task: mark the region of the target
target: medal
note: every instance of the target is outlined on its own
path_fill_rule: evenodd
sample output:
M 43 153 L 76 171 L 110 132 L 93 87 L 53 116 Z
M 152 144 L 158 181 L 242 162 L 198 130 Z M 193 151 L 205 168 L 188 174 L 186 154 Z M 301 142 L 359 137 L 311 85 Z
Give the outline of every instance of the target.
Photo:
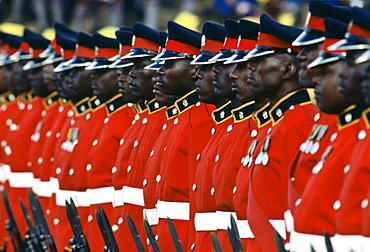
M 262 163 L 262 164 L 266 166 L 268 164 L 269 158 L 268 154 L 265 152 L 264 154 L 263 152 Z
M 319 147 L 319 142 L 315 142 L 313 145 L 311 150 L 310 151 L 311 154 L 313 155 L 318 151 Z

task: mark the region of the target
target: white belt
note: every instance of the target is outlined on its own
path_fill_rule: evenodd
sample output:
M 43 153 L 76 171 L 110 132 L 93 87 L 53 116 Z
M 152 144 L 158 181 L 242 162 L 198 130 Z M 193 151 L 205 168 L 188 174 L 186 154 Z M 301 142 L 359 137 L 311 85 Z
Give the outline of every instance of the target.
M 143 209 L 143 218 L 146 219 L 151 226 L 156 225 L 158 225 L 159 220 L 158 215 L 157 209 L 155 208 L 151 209 Z
M 254 238 L 254 235 L 249 225 L 248 220 L 236 220 L 236 222 L 238 229 L 240 237 L 241 238 Z
M 189 202 L 174 202 L 162 201 L 158 200 L 157 203 L 158 217 L 161 218 L 167 218 L 178 220 L 189 220 L 190 214 L 190 206 Z
M 285 241 L 286 238 L 286 231 L 285 220 L 274 219 L 270 219 L 269 221 L 270 223 L 273 227 Z
M 52 193 L 56 193 L 59 189 L 59 182 L 57 178 L 55 178 L 51 177 L 50 180 L 50 184 Z
M 231 228 L 231 220 L 230 222 L 231 214 L 236 220 L 236 214 L 237 213 L 233 212 L 218 211 L 216 212 L 217 216 L 217 222 L 218 230 L 226 230 L 229 228 Z
M 122 189 L 120 190 L 116 190 L 113 192 L 113 196 L 112 203 L 113 207 L 123 206 L 124 205 L 123 200 L 123 193 Z
M 9 176 L 11 172 L 10 166 L 5 164 L 0 164 L 0 182 L 5 183 L 9 178 Z
M 99 188 L 91 189 L 87 189 L 86 191 L 88 199 L 90 203 L 90 205 L 100 204 L 112 202 L 112 200 L 114 192 L 114 187 L 112 186 L 108 187 Z
M 325 244 L 325 240 L 323 235 L 318 235 L 299 233 L 293 231 L 290 236 L 290 238 L 291 252 L 311 252 L 311 246 L 313 247 L 315 251 L 327 251 L 326 245 Z
M 37 192 L 36 192 L 38 196 L 43 197 L 50 197 L 52 196 L 52 192 L 51 183 L 48 181 L 39 181 L 38 184 L 37 188 Z
M 72 198 L 76 206 L 90 206 L 89 200 L 85 191 L 76 191 L 62 190 L 58 190 L 56 193 L 56 204 L 59 206 L 65 206 L 65 201 L 70 202 L 71 197 Z
M 34 181 L 34 177 L 32 172 L 10 172 L 9 177 L 9 183 L 10 187 L 17 188 L 32 188 L 33 183 Z
M 362 251 L 368 251 L 370 250 L 365 250 L 365 240 L 363 236 L 361 235 L 342 235 L 336 234 L 335 236 L 331 238 L 333 249 L 335 252 Z
M 194 223 L 196 231 L 215 231 L 218 229 L 217 220 L 217 213 L 215 212 L 205 212 L 201 213 L 197 213 L 195 214 Z
M 41 182 L 40 178 L 34 178 L 33 184 L 32 187 L 32 191 L 36 194 L 38 194 L 38 189 L 40 181 Z
M 370 251 L 370 237 L 363 237 L 363 241 L 362 242 L 364 250 L 362 251 Z
M 122 189 L 123 193 L 123 202 L 140 206 L 144 206 L 144 200 L 143 189 L 125 186 L 124 185 Z

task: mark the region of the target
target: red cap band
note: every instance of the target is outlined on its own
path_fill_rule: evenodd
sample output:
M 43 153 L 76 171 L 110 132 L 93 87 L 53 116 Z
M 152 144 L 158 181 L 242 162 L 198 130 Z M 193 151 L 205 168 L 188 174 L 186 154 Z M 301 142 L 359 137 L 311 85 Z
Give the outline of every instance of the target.
M 120 48 L 120 52 L 119 55 L 122 56 L 123 56 L 129 53 L 131 48 L 131 46 L 122 46 L 121 44 Z
M 62 54 L 61 51 L 62 47 L 60 45 L 56 44 L 55 46 L 54 53 L 57 54 L 61 55 Z
M 311 28 L 316 30 L 325 31 L 324 18 L 315 16 L 310 16 L 309 20 L 307 24 L 307 26 Z
M 254 48 L 257 43 L 258 42 L 254 40 L 244 39 L 240 39 L 239 44 L 237 49 L 240 50 L 250 50 L 254 49 Z
M 23 41 L 20 46 L 20 50 L 24 52 L 29 52 L 30 48 L 29 44 Z
M 330 51 L 329 52 L 328 47 L 341 40 L 339 39 L 330 39 L 326 38 L 324 41 L 322 51 L 330 53 L 340 53 L 345 52 L 344 50 L 340 50 Z
M 96 58 L 105 58 L 112 57 L 118 54 L 118 50 L 113 48 L 98 48 L 97 53 Z
M 226 37 L 222 48 L 220 49 L 236 49 L 238 44 L 238 39 L 235 39 Z
M 185 53 L 193 55 L 197 55 L 200 53 L 200 49 L 194 46 L 176 41 L 168 39 L 165 49 L 167 50 L 174 51 L 182 53 Z
M 40 54 L 44 51 L 46 50 L 44 49 L 33 49 L 32 47 L 32 59 L 38 59 L 40 58 Z
M 154 42 L 143 38 L 137 37 L 135 37 L 134 44 L 132 47 L 133 48 L 139 48 L 148 49 L 157 52 L 158 50 L 158 44 Z
M 201 47 L 201 50 L 204 51 L 216 52 L 217 53 L 219 52 L 223 45 L 223 43 L 222 42 L 208 39 L 207 40 L 206 38 L 205 45 Z
M 92 59 L 96 58 L 95 57 L 95 51 L 93 49 L 81 46 L 77 46 L 75 54 L 75 56 L 80 57 Z
M 73 58 L 74 54 L 74 50 L 67 50 L 61 49 L 61 53 L 63 56 L 63 60 L 68 60 Z
M 367 39 L 367 40 L 370 39 L 370 31 L 364 28 L 357 26 L 352 23 L 350 25 L 349 32 L 353 35 L 361 37 Z

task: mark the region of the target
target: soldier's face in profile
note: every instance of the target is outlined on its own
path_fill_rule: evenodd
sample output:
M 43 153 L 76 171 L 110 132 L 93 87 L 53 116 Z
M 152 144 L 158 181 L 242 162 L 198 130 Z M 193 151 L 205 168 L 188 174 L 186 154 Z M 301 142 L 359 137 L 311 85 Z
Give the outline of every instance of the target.
M 83 68 L 75 68 L 70 71 L 70 72 L 68 76 L 67 81 L 68 86 L 70 89 L 73 96 L 74 97 L 78 99 L 85 97 L 91 96 L 92 94 L 92 88 L 91 84 L 92 80 L 91 75 L 91 71 L 87 70 Z
M 50 93 L 47 88 L 43 81 L 43 75 L 42 68 L 40 67 L 37 68 L 29 70 L 28 78 L 30 82 L 31 88 L 35 91 L 35 95 L 43 97 L 45 97 Z
M 53 64 L 47 64 L 49 65 L 45 65 L 42 69 L 43 75 L 43 82 L 47 87 L 50 92 L 54 91 L 53 78 L 54 80 L 54 74 L 53 70 L 54 68 Z
M 213 82 L 213 78 L 214 74 L 212 69 L 214 64 L 209 64 L 205 65 L 200 65 L 195 74 L 195 75 L 197 79 L 195 84 L 196 86 L 196 92 L 198 93 L 200 101 L 210 104 L 215 104 L 217 101 L 218 96 L 215 95 Z
M 323 45 L 323 42 L 319 43 L 318 43 L 311 45 L 306 46 L 298 53 L 297 58 L 299 62 L 299 67 L 300 69 L 298 74 L 299 78 L 299 83 L 301 87 L 314 87 L 315 83 L 313 82 L 313 78 L 319 74 L 320 74 L 320 71 L 316 70 L 312 70 L 308 71 L 307 68 L 308 64 L 309 64 L 318 57 L 318 55 Z
M 252 91 L 258 94 L 268 97 L 276 92 L 278 82 L 280 78 L 281 73 L 283 70 L 281 66 L 281 62 L 273 55 L 267 56 L 258 57 L 252 60 L 248 63 L 248 67 L 250 70 L 248 77 L 248 82 Z
M 249 74 L 251 70 L 247 67 L 248 63 L 246 62 L 239 62 L 236 67 L 234 71 L 231 72 L 230 77 L 232 81 L 232 90 L 236 95 L 236 99 L 241 103 L 245 103 L 250 101 L 255 100 L 255 95 L 251 90 L 250 85 L 247 81 Z
M 64 71 L 56 73 L 54 83 L 56 84 L 54 84 L 58 92 L 59 96 L 66 99 L 70 99 L 72 98 L 72 94 L 71 90 L 68 85 L 67 78 L 68 80 L 69 72 L 72 70 L 66 70 L 68 71 Z
M 236 63 L 224 65 L 223 62 L 218 62 L 214 65 L 213 69 L 214 75 L 214 79 L 213 83 L 215 92 L 218 96 L 228 99 L 233 99 L 235 98 L 235 94 L 232 90 L 231 84 L 232 80 L 229 78 L 231 72 L 235 69 L 237 64 Z
M 355 59 L 364 51 L 358 50 L 353 51 L 348 51 L 346 58 L 346 65 L 340 75 L 341 81 L 340 79 L 339 90 L 351 104 L 362 105 L 364 102 L 364 96 L 361 90 L 361 84 L 364 77 L 363 73 L 367 68 L 370 63 L 368 62 L 358 65 L 355 64 Z
M 16 85 L 15 85 L 13 72 L 14 64 L 9 64 L 4 66 L 4 73 L 3 77 L 4 79 L 4 83 L 9 91 L 13 93 L 16 93 Z
M 168 107 L 174 104 L 178 97 L 176 96 L 168 96 L 164 94 L 154 85 L 153 88 L 153 92 L 155 96 L 156 101 L 162 106 L 166 106 Z M 157 82 L 158 77 L 157 73 L 152 79 L 152 82 L 155 83 Z
M 196 66 L 190 65 L 190 59 L 183 59 L 167 60 L 161 68 L 157 70 L 158 76 L 156 86 L 161 92 L 167 95 L 173 95 L 181 97 L 195 88 L 195 80 L 196 82 L 195 76 Z
M 350 105 L 346 100 L 342 93 L 339 92 L 338 87 L 340 80 L 340 74 L 347 63 L 343 60 L 341 60 L 336 62 L 327 64 L 322 67 L 319 71 L 319 75 L 313 79 L 315 86 L 315 97 L 317 104 L 318 108 L 322 111 L 329 114 L 338 114 Z
M 7 90 L 7 88 L 5 84 L 4 78 L 5 70 L 5 66 L 1 66 L 0 69 L 0 93 L 5 93 Z
M 117 70 L 117 78 L 119 89 L 119 93 L 121 93 L 122 94 L 124 99 L 128 102 L 135 103 L 139 101 L 139 99 L 134 96 L 133 95 L 132 91 L 129 87 L 128 80 L 130 79 L 129 74 L 130 70 L 131 72 L 132 67 L 127 67 L 125 68 L 121 68 Z
M 139 99 L 146 100 L 150 100 L 154 98 L 152 77 L 157 73 L 152 70 L 145 69 L 145 67 L 153 63 L 150 57 L 146 57 L 144 58 L 134 59 L 133 61 L 134 65 L 129 74 L 130 78 L 129 82 L 129 86 L 132 91 L 134 96 Z
M 97 69 L 92 72 L 91 76 L 92 80 L 92 84 L 93 94 L 97 96 L 99 98 L 108 100 L 117 94 L 119 89 L 117 80 L 116 71 L 117 70 L 113 69 L 106 68 L 104 69 Z
M 31 87 L 28 79 L 28 73 L 27 71 L 23 71 L 23 65 L 27 64 L 26 63 L 21 61 L 19 62 L 14 63 L 13 73 L 14 77 L 14 81 L 18 92 L 21 93 L 29 91 Z

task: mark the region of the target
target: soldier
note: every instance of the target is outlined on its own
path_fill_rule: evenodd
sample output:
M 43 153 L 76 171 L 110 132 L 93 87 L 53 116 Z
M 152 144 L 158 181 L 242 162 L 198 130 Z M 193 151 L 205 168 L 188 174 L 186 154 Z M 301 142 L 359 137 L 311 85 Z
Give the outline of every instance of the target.
M 156 183 L 157 211 L 159 220 L 157 228 L 158 242 L 162 250 L 167 251 L 175 249 L 171 241 L 168 231 L 166 217 L 172 219 L 185 249 L 189 249 L 189 245 L 187 239 L 189 228 L 190 213 L 189 196 L 189 189 L 191 181 L 188 180 L 195 175 L 189 174 L 189 164 L 188 155 L 191 148 L 187 143 L 193 129 L 200 130 L 197 126 L 209 119 L 209 113 L 207 107 L 198 101 L 198 96 L 195 92 L 195 80 L 193 77 L 197 67 L 189 65 L 194 56 L 199 54 L 201 35 L 169 20 L 168 25 L 169 36 L 164 51 L 152 60 L 161 60 L 165 61 L 162 67 L 156 71 L 158 75 L 156 86 L 161 92 L 167 95 L 174 95 L 179 97 L 174 106 L 167 109 L 168 120 L 166 125 L 170 128 L 163 148 L 164 154 L 160 162 L 159 170 L 156 179 Z M 205 130 L 203 134 L 209 134 L 209 130 Z M 174 161 L 177 165 L 173 166 Z
M 260 19 L 260 32 L 257 46 L 245 56 L 250 60 L 248 66 L 251 71 L 249 76 L 250 86 L 253 92 L 260 92 L 268 98 L 271 108 L 269 112 L 273 125 L 267 130 L 267 134 L 262 140 L 261 149 L 256 151 L 256 156 L 250 175 L 248 198 L 247 218 L 260 250 L 265 251 L 277 251 L 274 236 L 275 231 L 285 240 L 287 240 L 284 219 L 284 213 L 287 208 L 287 196 L 288 168 L 299 146 L 304 140 L 310 131 L 313 121 L 313 114 L 316 110 L 309 93 L 306 89 L 299 89 L 298 76 L 298 69 L 295 49 L 290 45 L 302 31 L 296 28 L 282 25 L 274 21 L 268 16 L 263 14 Z M 279 185 L 279 187 L 271 187 L 271 185 Z
M 196 84 L 196 91 L 201 102 L 214 105 L 216 107 L 212 112 L 212 121 L 208 120 L 201 124 L 202 130 L 193 129 L 191 137 L 191 141 L 197 148 L 190 149 L 192 152 L 189 157 L 190 174 L 195 176 L 189 179 L 192 186 L 190 193 L 190 202 L 191 216 L 195 215 L 194 220 L 190 219 L 190 223 L 194 222 L 194 226 L 190 224 L 189 239 L 190 248 L 196 251 L 208 251 L 212 250 L 212 246 L 210 232 L 218 229 L 211 226 L 215 224 L 212 219 L 216 211 L 213 199 L 210 193 L 212 178 L 211 176 L 215 163 L 214 159 L 219 139 L 226 130 L 227 121 L 231 120 L 231 110 L 230 101 L 226 98 L 216 94 L 214 91 L 214 75 L 213 70 L 214 62 L 208 60 L 219 52 L 225 39 L 225 27 L 226 29 L 226 35 L 232 32 L 231 26 L 224 26 L 211 22 L 207 22 L 203 25 L 202 32 L 202 45 L 200 53 L 190 64 L 199 66 L 195 74 L 197 78 Z M 203 133 L 205 129 L 209 129 L 208 135 L 204 136 L 196 135 L 199 133 Z M 192 232 L 195 226 L 196 233 Z M 234 24 L 238 22 L 230 20 Z
M 314 68 L 308 71 L 307 67 L 311 62 L 317 58 L 320 50 L 323 46 L 324 35 L 328 36 L 325 45 L 327 49 L 330 39 L 341 39 L 343 36 L 343 28 L 339 28 L 335 29 L 336 25 L 329 24 L 325 25 L 324 18 L 325 16 L 334 18 L 342 21 L 348 24 L 350 17 L 349 8 L 333 6 L 320 1 L 309 1 L 310 11 L 307 17 L 307 24 L 305 30 L 292 44 L 294 46 L 304 46 L 297 56 L 300 63 L 299 81 L 302 86 L 311 87 L 315 86 L 314 78 L 316 78 L 320 72 Z M 320 159 L 325 149 L 329 142 L 330 135 L 337 130 L 336 116 L 325 112 L 321 112 L 318 110 L 314 118 L 315 123 L 307 140 L 300 146 L 300 150 L 294 159 L 289 171 L 290 181 L 288 185 L 288 198 L 289 210 L 284 214 L 287 225 L 288 232 L 292 232 L 295 207 L 295 203 L 302 193 L 307 182 L 311 174 L 311 170 Z M 318 129 L 321 129 L 321 133 L 318 135 Z M 345 108 L 339 107 L 340 111 Z
M 135 244 L 126 221 L 126 212 L 130 215 L 138 227 L 142 227 L 142 211 L 144 204 L 143 192 L 141 188 L 142 184 L 142 178 L 146 162 L 150 154 L 151 148 L 156 138 L 165 119 L 163 107 L 154 99 L 152 78 L 156 72 L 144 68 L 152 63 L 150 59 L 157 54 L 159 46 L 158 43 L 158 36 L 159 32 L 138 22 L 133 25 L 134 42 L 130 52 L 122 57 L 122 59 L 132 62 L 133 66 L 129 73 L 128 84 L 134 98 L 138 101 L 136 104 L 137 113 L 132 124 L 123 136 L 120 142 L 121 145 L 117 156 L 115 166 L 112 170 L 113 178 L 113 184 L 116 190 L 113 203 L 114 207 L 114 229 L 117 240 L 122 240 L 124 244 L 119 250 L 130 251 L 135 250 Z M 145 233 L 140 233 L 143 238 Z
M 338 130 L 330 136 L 330 142 L 319 161 L 312 170 L 312 174 L 301 197 L 296 203 L 296 211 L 294 223 L 294 227 L 295 233 L 292 233 L 292 238 L 298 242 L 303 249 L 298 250 L 309 251 L 311 246 L 316 250 L 321 250 L 325 249 L 325 242 L 322 234 L 325 230 L 329 236 L 333 236 L 337 232 L 338 228 L 335 222 L 335 214 L 341 207 L 341 203 L 338 199 L 342 186 L 343 181 L 347 174 L 352 168 L 349 163 L 350 162 L 351 150 L 358 140 L 359 127 L 359 123 L 363 107 L 363 96 L 361 93 L 361 70 L 361 66 L 355 66 L 354 61 L 360 53 L 357 49 L 363 48 L 364 45 L 368 46 L 368 38 L 361 37 L 358 31 L 365 30 L 368 35 L 369 28 L 365 18 L 368 17 L 368 13 L 360 8 L 351 8 L 351 14 L 352 24 L 348 28 L 349 35 L 344 39 L 328 47 L 328 51 L 339 50 L 347 50 L 346 63 L 340 75 L 339 91 L 344 95 L 349 106 L 338 114 Z
M 226 134 L 220 139 L 218 149 L 216 154 L 219 158 L 212 175 L 213 179 L 214 197 L 217 209 L 217 219 L 218 227 L 217 236 L 224 251 L 232 251 L 232 247 L 228 238 L 227 229 L 231 227 L 230 220 L 230 215 L 236 217 L 234 209 L 233 198 L 236 188 L 236 179 L 243 156 L 245 155 L 246 149 L 240 146 L 247 147 L 252 139 L 256 136 L 253 131 L 251 119 L 255 109 L 255 99 L 260 109 L 260 103 L 267 103 L 260 101 L 259 97 L 254 94 L 250 89 L 246 81 L 248 77 L 249 70 L 247 67 L 247 63 L 244 57 L 249 51 L 253 49 L 257 41 L 259 25 L 253 22 L 242 19 L 239 23 L 240 36 L 236 53 L 223 64 L 237 64 L 235 69 L 230 73 L 229 77 L 232 81 L 231 88 L 236 97 L 231 100 L 233 105 L 235 106 L 232 110 L 233 120 L 227 127 Z M 245 221 L 238 221 L 237 223 L 242 238 L 253 238 L 249 226 Z

